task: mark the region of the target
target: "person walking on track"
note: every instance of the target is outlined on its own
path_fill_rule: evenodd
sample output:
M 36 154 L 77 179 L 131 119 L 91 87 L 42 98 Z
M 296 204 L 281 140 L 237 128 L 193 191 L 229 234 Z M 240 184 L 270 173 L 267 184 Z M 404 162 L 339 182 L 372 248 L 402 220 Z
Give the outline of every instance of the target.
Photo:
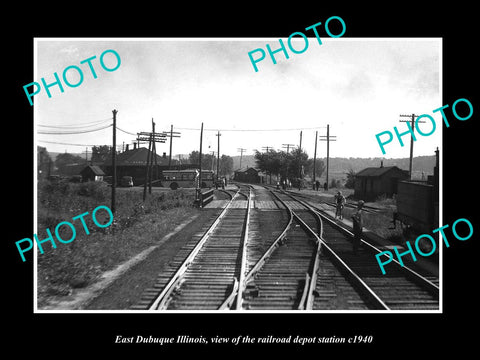
M 346 200 L 344 196 L 342 194 L 339 190 L 335 196 L 336 211 L 335 215 L 335 219 L 337 219 L 337 215 L 341 221 L 343 218 L 343 210 Z
M 357 254 L 362 236 L 363 230 L 363 211 L 362 209 L 365 201 L 361 200 L 358 203 L 356 212 L 352 215 L 353 225 L 353 231 L 354 235 L 353 242 L 353 252 L 355 255 Z

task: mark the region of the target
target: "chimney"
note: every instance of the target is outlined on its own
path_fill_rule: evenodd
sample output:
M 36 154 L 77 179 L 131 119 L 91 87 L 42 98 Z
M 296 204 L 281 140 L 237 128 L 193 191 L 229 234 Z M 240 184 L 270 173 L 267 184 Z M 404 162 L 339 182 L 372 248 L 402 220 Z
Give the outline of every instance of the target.
M 133 146 L 134 144 L 134 149 L 135 151 L 137 147 L 137 143 L 134 142 Z

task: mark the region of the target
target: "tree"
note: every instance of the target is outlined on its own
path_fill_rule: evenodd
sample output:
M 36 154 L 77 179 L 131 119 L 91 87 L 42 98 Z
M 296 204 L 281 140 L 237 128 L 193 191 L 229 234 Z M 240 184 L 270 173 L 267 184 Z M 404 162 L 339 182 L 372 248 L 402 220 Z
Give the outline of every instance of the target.
M 233 158 L 227 155 L 222 155 L 220 161 L 220 165 L 219 169 L 220 173 L 222 176 L 231 175 L 233 170 Z
M 310 169 L 308 159 L 308 154 L 299 148 L 295 148 L 287 155 L 288 163 L 288 169 L 287 173 L 289 178 L 304 178 L 304 175 L 308 173 Z
M 43 147 L 37 146 L 37 173 L 39 178 L 42 178 L 47 176 L 50 175 L 51 168 L 52 164 L 52 160 L 48 152 L 45 147 Z
M 56 157 L 55 164 L 55 165 L 58 169 L 59 173 L 65 173 L 65 170 L 68 165 L 71 165 L 86 164 L 86 160 L 83 157 L 66 153 L 62 153 L 64 154 L 60 154 Z
M 211 154 L 206 154 L 202 153 L 202 170 L 212 170 L 216 171 L 216 158 Z M 189 155 L 189 161 L 194 167 L 198 168 L 199 160 L 199 151 L 192 151 Z
M 350 168 L 348 172 L 347 173 L 347 179 L 345 185 L 346 188 L 353 189 L 355 186 L 355 182 L 356 174 L 353 169 Z
M 296 148 L 290 152 L 270 150 L 267 152 L 262 153 L 257 150 L 255 156 L 257 167 L 261 170 L 269 174 L 279 174 L 282 179 L 294 179 L 301 178 L 310 171 L 310 164 L 307 153 L 298 148 Z
M 320 178 L 325 170 L 325 163 L 320 159 L 316 159 L 315 164 L 315 178 L 318 179 Z M 313 175 L 313 159 L 309 159 L 308 162 L 309 169 L 309 173 L 312 173 Z
M 102 163 L 105 162 L 110 155 L 111 153 L 110 147 L 107 145 L 102 145 L 100 146 L 93 146 L 92 149 L 92 156 L 91 161 L 94 162 L 98 162 Z

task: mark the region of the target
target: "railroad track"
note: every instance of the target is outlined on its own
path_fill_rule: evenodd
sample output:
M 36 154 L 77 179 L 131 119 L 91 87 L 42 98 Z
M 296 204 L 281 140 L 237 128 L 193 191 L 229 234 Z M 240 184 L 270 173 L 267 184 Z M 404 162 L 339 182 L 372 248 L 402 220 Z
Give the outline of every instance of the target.
M 439 294 L 438 279 L 427 275 L 416 272 L 394 261 L 395 265 L 383 276 L 374 255 L 382 251 L 363 239 L 358 254 L 354 255 L 352 249 L 352 242 L 353 234 L 348 230 L 324 215 L 321 210 L 296 198 L 288 193 L 289 198 L 296 200 L 308 208 L 310 213 L 316 214 L 322 223 L 322 230 L 321 237 L 324 243 L 324 253 L 334 262 L 341 273 L 347 278 L 364 300 L 366 305 L 370 308 L 382 310 L 439 310 Z M 318 295 L 322 287 L 322 280 L 318 278 L 316 290 Z M 321 305 L 317 301 L 317 306 Z
M 285 192 L 241 185 L 216 219 L 202 230 L 202 234 L 192 238 L 165 271 L 160 274 L 155 285 L 146 291 L 137 309 L 146 308 L 153 310 L 212 310 L 225 309 L 248 310 L 386 310 L 439 309 L 439 291 L 434 279 L 428 279 L 406 268 L 392 266 L 386 275 L 382 275 L 375 257 L 376 252 L 380 251 L 364 241 L 357 256 L 352 255 L 351 233 L 326 217 L 319 209 Z M 270 209 L 258 209 L 251 206 L 254 198 L 257 202 L 268 201 L 276 204 Z
M 248 231 L 249 213 L 249 207 L 235 206 L 237 202 L 245 198 L 248 204 L 250 198 L 249 187 L 242 187 L 232 195 L 227 205 L 215 219 L 208 228 L 202 230 L 202 235 L 193 237 L 179 253 L 170 265 L 157 279 L 156 284 L 145 292 L 140 303 L 135 308 L 146 307 L 151 310 L 209 310 L 226 309 L 234 306 L 243 294 L 238 289 L 238 285 L 243 279 L 241 275 L 244 271 L 245 258 L 244 247 L 245 235 Z

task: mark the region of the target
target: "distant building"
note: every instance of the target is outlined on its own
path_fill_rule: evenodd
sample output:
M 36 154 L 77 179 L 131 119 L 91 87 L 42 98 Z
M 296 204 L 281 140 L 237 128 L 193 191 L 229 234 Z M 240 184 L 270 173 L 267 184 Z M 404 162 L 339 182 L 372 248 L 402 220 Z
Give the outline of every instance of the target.
M 263 181 L 263 176 L 260 170 L 250 167 L 236 170 L 234 173 L 234 180 L 241 182 L 250 183 L 262 183 Z
M 105 174 L 99 166 L 89 165 L 79 172 L 82 177 L 82 182 L 91 181 L 103 181 L 103 176 L 105 176 Z
M 354 194 L 355 198 L 367 201 L 373 201 L 380 196 L 383 195 L 391 197 L 398 192 L 398 181 L 409 179 L 408 171 L 402 170 L 395 166 L 384 167 L 383 164 L 379 167 L 372 167 L 366 168 L 357 173 L 355 177 L 355 187 Z
M 132 150 L 127 150 L 116 155 L 116 173 L 118 182 L 123 176 L 132 176 L 134 185 L 139 185 L 143 184 L 145 180 L 147 160 L 151 160 L 154 155 L 154 153 L 143 147 L 136 147 Z M 152 175 L 152 180 L 154 181 L 161 178 L 163 170 L 167 170 L 169 161 L 168 156 L 163 152 L 163 156 L 157 155 L 153 158 Z M 111 154 L 109 155 L 103 164 L 102 167 L 107 175 L 111 176 L 113 175 Z M 184 164 L 180 165 L 178 160 L 172 159 L 172 169 L 185 169 L 192 166 L 189 164 Z

